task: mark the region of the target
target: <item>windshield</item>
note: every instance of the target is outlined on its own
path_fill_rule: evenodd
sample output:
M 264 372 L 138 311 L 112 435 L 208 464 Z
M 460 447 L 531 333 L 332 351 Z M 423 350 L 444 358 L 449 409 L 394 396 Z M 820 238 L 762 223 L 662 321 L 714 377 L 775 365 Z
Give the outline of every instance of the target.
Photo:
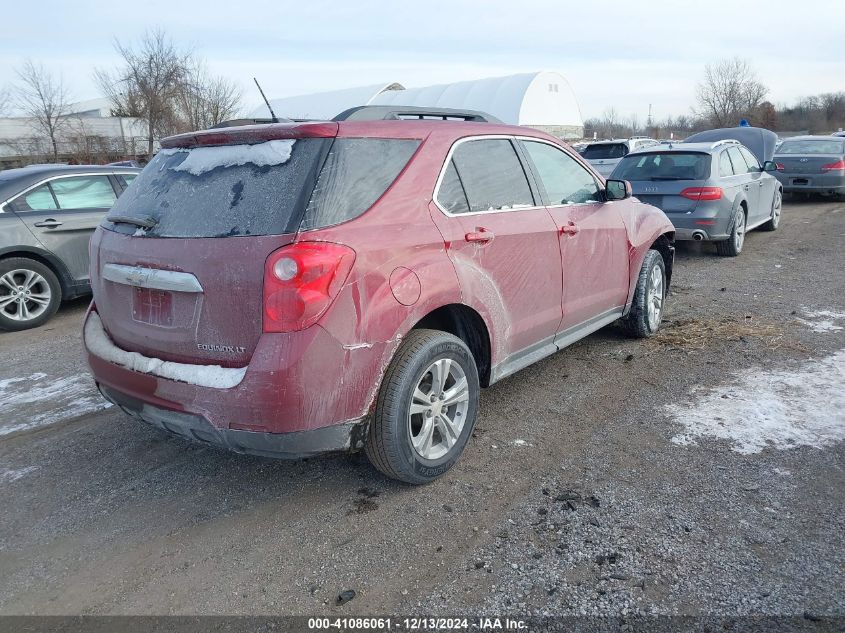
M 710 154 L 687 152 L 662 152 L 630 155 L 623 159 L 614 170 L 612 178 L 633 181 L 674 180 L 703 180 L 709 178 L 711 159 Z
M 595 159 L 616 159 L 624 157 L 628 152 L 628 148 L 626 144 L 622 143 L 601 143 L 599 144 L 592 144 L 586 147 L 582 152 L 583 157 L 588 160 Z
M 845 141 L 825 140 L 785 140 L 780 146 L 777 151 L 778 154 L 841 154 L 845 153 Z

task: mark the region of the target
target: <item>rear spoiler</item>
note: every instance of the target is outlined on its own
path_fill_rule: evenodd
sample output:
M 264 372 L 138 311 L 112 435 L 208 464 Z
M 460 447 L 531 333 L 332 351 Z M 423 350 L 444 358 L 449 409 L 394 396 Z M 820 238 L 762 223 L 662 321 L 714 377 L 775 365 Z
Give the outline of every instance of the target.
M 162 139 L 161 144 L 162 149 L 226 145 L 255 144 L 274 140 L 312 138 L 332 138 L 337 136 L 339 125 L 334 122 L 321 121 L 323 122 L 253 124 L 216 128 L 177 135 Z

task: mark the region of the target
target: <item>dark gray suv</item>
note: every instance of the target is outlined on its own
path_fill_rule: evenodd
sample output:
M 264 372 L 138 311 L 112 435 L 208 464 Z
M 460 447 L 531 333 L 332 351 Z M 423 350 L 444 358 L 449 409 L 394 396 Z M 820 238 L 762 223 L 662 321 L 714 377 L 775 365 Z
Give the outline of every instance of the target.
M 0 171 L 0 329 L 21 330 L 41 325 L 55 313 L 61 302 L 90 292 L 88 243 L 91 235 L 113 203 L 140 171 L 135 167 L 45 165 Z
M 719 255 L 736 256 L 741 252 L 746 232 L 757 227 L 772 231 L 778 228 L 782 206 L 782 185 L 770 174 L 777 168 L 770 159 L 774 146 L 756 147 L 754 152 L 739 141 L 728 138 L 717 140 L 691 138 L 684 142 L 663 144 L 628 154 L 613 171 L 610 178 L 630 181 L 635 196 L 643 202 L 662 208 L 675 226 L 677 240 L 714 241 Z M 753 128 L 736 128 L 738 137 L 757 130 Z M 731 128 L 724 135 L 735 133 Z

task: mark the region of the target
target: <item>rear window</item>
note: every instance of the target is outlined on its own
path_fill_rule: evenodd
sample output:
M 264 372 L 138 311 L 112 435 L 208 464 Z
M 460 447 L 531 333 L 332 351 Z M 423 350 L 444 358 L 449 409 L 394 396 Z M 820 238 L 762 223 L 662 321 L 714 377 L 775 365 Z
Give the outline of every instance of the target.
M 629 150 L 626 144 L 622 143 L 604 143 L 600 144 L 592 144 L 583 149 L 582 156 L 586 159 L 590 160 L 597 159 L 614 159 L 621 158 L 627 155 Z
M 785 140 L 777 150 L 777 154 L 843 154 L 845 151 L 845 142 L 830 140 Z
M 104 222 L 120 217 L 154 221 L 152 228 L 140 228 L 131 224 L 115 223 L 108 228 L 141 236 L 187 238 L 285 234 L 339 223 L 362 214 L 384 193 L 411 157 L 420 142 L 388 139 L 339 139 L 307 138 L 278 140 L 252 145 L 217 146 L 160 151 L 118 200 Z
M 703 180 L 709 178 L 710 174 L 711 155 L 702 153 L 664 152 L 662 153 L 639 153 L 624 158 L 617 166 L 613 173 L 613 178 L 632 181 L 683 180 Z

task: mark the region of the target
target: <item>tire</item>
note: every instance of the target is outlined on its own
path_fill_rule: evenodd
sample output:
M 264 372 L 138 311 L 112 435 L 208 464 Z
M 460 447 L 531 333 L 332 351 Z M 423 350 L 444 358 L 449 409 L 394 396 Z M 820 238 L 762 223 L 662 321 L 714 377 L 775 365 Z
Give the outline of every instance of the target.
M 476 364 L 471 352 L 461 339 L 444 332 L 422 329 L 411 331 L 401 345 L 386 372 L 378 396 L 375 412 L 368 431 L 366 454 L 373 465 L 387 477 L 413 484 L 426 484 L 440 477 L 456 463 L 472 433 L 477 418 L 480 387 Z M 466 390 L 459 390 L 462 399 L 445 408 L 446 419 L 454 421 L 450 426 L 438 415 L 442 405 L 439 397 L 435 373 L 447 371 L 445 385 L 447 393 L 466 378 Z M 411 405 L 419 410 L 412 414 Z M 432 392 L 437 400 L 431 402 Z
M 0 261 L 0 329 L 11 331 L 18 331 L 38 327 L 47 322 L 58 311 L 62 298 L 62 291 L 58 278 L 50 268 L 38 261 L 26 258 L 10 258 Z
M 639 338 L 646 338 L 654 335 L 659 329 L 665 303 L 666 291 L 666 277 L 665 264 L 662 256 L 657 250 L 649 250 L 642 265 L 636 284 L 633 301 L 630 311 L 621 321 L 623 329 L 631 336 Z
M 768 231 L 773 231 L 777 230 L 781 218 L 782 210 L 783 195 L 781 189 L 777 189 L 772 204 L 772 214 L 770 220 L 761 226 L 761 230 Z
M 741 253 L 744 243 L 746 228 L 746 217 L 744 207 L 739 207 L 735 215 L 730 235 L 727 240 L 715 242 L 717 251 L 720 256 L 735 257 Z

